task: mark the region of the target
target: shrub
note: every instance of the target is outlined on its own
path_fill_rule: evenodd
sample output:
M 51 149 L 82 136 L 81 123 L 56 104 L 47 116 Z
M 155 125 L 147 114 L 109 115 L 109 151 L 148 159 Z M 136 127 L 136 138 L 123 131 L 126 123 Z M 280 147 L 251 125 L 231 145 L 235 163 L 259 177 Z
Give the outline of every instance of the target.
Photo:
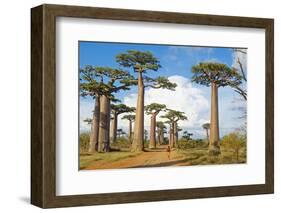
M 235 156 L 237 161 L 239 161 L 239 152 L 241 149 L 246 147 L 246 136 L 241 134 L 238 132 L 234 132 L 224 136 L 221 141 L 221 146 L 227 150 L 231 150 L 233 151 L 233 155 Z
M 89 133 L 81 133 L 79 137 L 79 140 L 80 152 L 86 152 L 88 151 L 90 138 Z
M 180 139 L 177 144 L 177 148 L 179 149 L 183 149 L 184 151 L 184 149 L 197 148 L 205 148 L 209 145 L 206 143 L 201 139 L 190 140 Z

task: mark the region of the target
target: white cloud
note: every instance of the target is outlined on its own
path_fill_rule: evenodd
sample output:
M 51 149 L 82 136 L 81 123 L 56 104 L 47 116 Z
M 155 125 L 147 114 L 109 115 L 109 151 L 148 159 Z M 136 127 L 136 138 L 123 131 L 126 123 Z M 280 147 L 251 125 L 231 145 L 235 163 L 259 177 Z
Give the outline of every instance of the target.
M 172 83 L 177 83 L 176 91 L 172 91 L 165 89 L 154 89 L 150 88 L 145 91 L 145 105 L 156 102 L 157 103 L 165 104 L 168 108 L 184 112 L 188 116 L 188 121 L 180 121 L 179 124 L 182 128 L 187 129 L 201 129 L 202 124 L 209 121 L 209 103 L 205 96 L 204 97 L 203 91 L 197 88 L 192 85 L 189 79 L 182 76 L 175 75 L 168 78 Z M 135 106 L 137 101 L 137 94 L 131 94 L 124 97 L 124 104 L 131 106 Z M 145 115 L 145 121 L 144 126 L 148 129 L 150 125 L 150 120 L 148 115 Z M 127 127 L 127 122 L 121 121 L 120 119 L 119 124 L 121 126 Z M 158 117 L 158 120 L 164 120 L 159 117 L 165 113 L 161 112 Z

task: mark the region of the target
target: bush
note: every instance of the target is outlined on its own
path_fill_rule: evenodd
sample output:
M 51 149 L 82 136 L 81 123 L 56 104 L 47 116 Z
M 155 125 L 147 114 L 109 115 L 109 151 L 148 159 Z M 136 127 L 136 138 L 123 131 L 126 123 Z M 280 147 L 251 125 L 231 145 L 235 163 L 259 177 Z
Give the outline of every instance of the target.
M 180 149 L 184 149 L 182 150 L 193 148 L 204 148 L 208 147 L 208 144 L 201 139 L 190 140 L 180 139 L 177 143 L 177 148 Z
M 111 145 L 112 148 L 118 149 L 125 148 L 127 149 L 131 147 L 131 143 L 129 141 L 126 137 L 119 137 L 121 138 L 117 138 L 116 142 Z
M 246 136 L 238 132 L 234 132 L 224 136 L 221 141 L 221 145 L 224 149 L 232 151 L 234 156 L 235 156 L 237 161 L 239 161 L 239 151 L 244 148 L 246 148 Z
M 79 137 L 79 143 L 80 149 L 80 153 L 83 152 L 87 152 L 89 148 L 89 145 L 90 137 L 89 133 L 81 133 Z

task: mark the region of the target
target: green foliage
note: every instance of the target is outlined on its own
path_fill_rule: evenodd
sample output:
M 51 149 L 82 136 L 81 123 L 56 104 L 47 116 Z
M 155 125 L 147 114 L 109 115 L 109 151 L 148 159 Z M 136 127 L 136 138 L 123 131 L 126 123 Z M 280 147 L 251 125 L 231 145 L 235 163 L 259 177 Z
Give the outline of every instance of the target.
M 158 60 L 151 52 L 147 51 L 144 52 L 135 50 L 129 50 L 125 53 L 119 54 L 116 56 L 116 60 L 121 66 L 126 67 L 133 67 L 134 71 L 137 72 L 144 72 L 144 73 L 148 70 L 157 71 L 161 66 Z
M 157 128 L 158 128 L 162 130 L 165 130 L 166 128 L 165 124 L 163 123 L 165 122 L 159 121 L 158 120 L 156 124 Z
M 195 148 L 204 148 L 208 147 L 208 144 L 204 142 L 204 141 L 200 139 L 194 140 L 187 140 L 183 138 L 181 139 L 177 142 L 177 148 L 183 150 L 185 150 Z
M 234 156 L 236 156 L 237 162 L 239 159 L 239 151 L 242 149 L 246 149 L 246 136 L 238 132 L 234 132 L 224 136 L 221 141 L 221 145 L 225 150 L 232 151 Z
M 89 145 L 90 137 L 89 133 L 81 133 L 79 137 L 79 141 L 80 153 L 87 152 L 89 148 Z
M 210 123 L 206 123 L 202 125 L 202 128 L 206 130 L 209 130 L 210 128 Z
M 222 87 L 227 86 L 235 87 L 241 84 L 242 82 L 242 77 L 236 69 L 228 67 L 226 64 L 216 63 L 206 62 L 202 62 L 192 67 L 192 72 L 193 74 L 192 81 L 203 85 L 210 86 L 211 83 L 215 83 L 217 85 Z
M 135 111 L 135 107 L 130 107 L 124 104 L 111 104 L 111 110 L 118 115 L 124 113 L 129 112 L 133 112 Z
M 168 109 L 168 111 L 165 115 L 161 116 L 161 118 L 165 118 L 172 122 L 176 122 L 180 120 L 187 120 L 187 118 L 184 114 L 184 112 L 182 112 L 174 110 Z
M 164 104 L 152 103 L 150 104 L 145 106 L 145 108 L 144 108 L 146 112 L 148 115 L 153 114 L 157 114 L 161 111 L 166 109 L 166 105 Z
M 93 66 L 88 65 L 80 69 L 80 94 L 82 97 L 86 96 L 90 96 L 94 97 L 98 96 L 105 95 L 109 98 L 116 101 L 116 100 L 113 94 L 121 90 L 129 90 L 131 85 L 137 84 L 132 75 L 128 72 L 121 69 L 117 69 L 109 67 L 105 67 Z
M 135 115 L 131 114 L 126 114 L 128 115 L 125 115 L 121 118 L 123 119 L 131 121 L 134 121 L 135 119 Z

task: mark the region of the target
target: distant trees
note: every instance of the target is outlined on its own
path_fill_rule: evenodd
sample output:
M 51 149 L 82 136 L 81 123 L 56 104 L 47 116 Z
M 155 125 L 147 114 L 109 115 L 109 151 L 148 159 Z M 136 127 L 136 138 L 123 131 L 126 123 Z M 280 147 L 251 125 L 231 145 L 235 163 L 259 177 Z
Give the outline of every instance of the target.
M 177 122 L 180 120 L 187 120 L 187 118 L 184 114 L 184 112 L 168 109 L 166 114 L 160 117 L 167 119 L 169 121 L 167 122 L 170 126 L 170 132 L 169 143 L 172 148 L 176 146 L 177 140 L 178 129 Z
M 209 154 L 216 155 L 220 154 L 219 139 L 219 131 L 218 98 L 218 88 L 228 86 L 232 87 L 236 87 L 241 84 L 241 76 L 236 69 L 229 68 L 226 64 L 216 63 L 211 63 L 208 62 L 204 63 L 200 63 L 192 67 L 192 72 L 193 74 L 192 81 L 206 86 L 211 86 L 211 118 L 210 137 L 209 150 Z
M 209 145 L 209 135 L 210 123 L 204 123 L 202 126 L 202 127 L 206 132 L 206 136 L 207 142 Z
M 162 88 L 173 90 L 176 86 L 176 84 L 170 82 L 167 78 L 163 77 L 153 78 L 146 76 L 142 76 L 149 71 L 157 71 L 161 67 L 160 63 L 156 57 L 152 53 L 148 51 L 144 52 L 135 50 L 128 50 L 127 52 L 119 54 L 116 57 L 117 62 L 123 67 L 132 68 L 134 72 L 138 75 L 136 79 L 138 86 L 138 94 L 137 101 L 135 122 L 134 131 L 134 136 L 132 146 L 132 150 L 130 150 L 134 152 L 143 151 L 144 147 L 144 96 L 145 88 L 149 87 L 157 89 Z
M 125 115 L 121 118 L 124 119 L 125 119 L 129 121 L 128 136 L 129 142 L 132 143 L 132 124 L 135 120 L 135 115 L 131 114 L 126 114 L 128 115 Z
M 151 116 L 150 121 L 151 119 L 150 126 L 150 139 L 149 148 L 156 148 L 156 116 L 162 111 L 166 109 L 166 105 L 162 104 L 154 103 L 152 103 L 146 106 L 145 107 L 146 114 L 150 115 Z
M 159 121 L 158 120 L 156 124 L 157 130 L 157 139 L 158 145 L 164 144 L 164 135 L 166 132 L 166 127 L 164 123 L 165 122 Z
M 135 108 L 134 107 L 130 107 L 124 104 L 111 104 L 111 113 L 113 117 L 112 118 L 112 124 L 113 124 L 112 128 L 112 132 L 111 141 L 112 143 L 116 142 L 117 131 L 118 125 L 118 115 L 125 113 L 134 112 L 135 110 Z

